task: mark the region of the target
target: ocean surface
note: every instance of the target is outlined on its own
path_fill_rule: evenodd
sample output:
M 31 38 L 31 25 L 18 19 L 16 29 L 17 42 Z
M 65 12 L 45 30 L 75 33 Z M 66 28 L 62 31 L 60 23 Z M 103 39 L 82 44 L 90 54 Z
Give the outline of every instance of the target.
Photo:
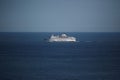
M 47 40 L 52 35 L 50 34 L 54 34 L 56 35 L 61 33 L 49 33 L 29 32 L 0 32 L 0 80 L 120 80 L 120 33 L 92 33 L 86 32 L 88 33 L 76 33 L 78 32 L 72 33 L 66 33 L 67 35 L 76 37 L 78 42 L 48 42 Z

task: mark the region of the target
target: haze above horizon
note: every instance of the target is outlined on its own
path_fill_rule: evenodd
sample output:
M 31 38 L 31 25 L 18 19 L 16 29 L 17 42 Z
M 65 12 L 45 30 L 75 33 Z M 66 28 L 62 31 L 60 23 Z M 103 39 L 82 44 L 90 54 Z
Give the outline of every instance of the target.
M 1 11 L 0 18 L 0 32 L 120 32 L 120 0 L 0 0 L 0 13 Z

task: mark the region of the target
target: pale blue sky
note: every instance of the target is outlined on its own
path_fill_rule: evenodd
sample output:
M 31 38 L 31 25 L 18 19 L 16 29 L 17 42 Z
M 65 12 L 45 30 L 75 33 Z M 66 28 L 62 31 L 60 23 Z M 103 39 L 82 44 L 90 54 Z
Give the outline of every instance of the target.
M 60 31 L 65 32 L 120 32 L 120 0 L 0 0 L 0 31 L 16 32 L 62 32 Z

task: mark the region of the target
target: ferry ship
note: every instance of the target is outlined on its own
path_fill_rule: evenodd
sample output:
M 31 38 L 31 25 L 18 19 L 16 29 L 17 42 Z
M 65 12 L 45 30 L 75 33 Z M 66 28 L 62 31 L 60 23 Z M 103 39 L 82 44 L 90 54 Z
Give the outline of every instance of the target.
M 50 40 L 49 38 L 49 42 L 76 42 L 76 38 L 71 36 L 72 37 L 65 35 L 67 34 L 62 34 L 59 36 L 58 34 L 57 36 L 51 35 Z

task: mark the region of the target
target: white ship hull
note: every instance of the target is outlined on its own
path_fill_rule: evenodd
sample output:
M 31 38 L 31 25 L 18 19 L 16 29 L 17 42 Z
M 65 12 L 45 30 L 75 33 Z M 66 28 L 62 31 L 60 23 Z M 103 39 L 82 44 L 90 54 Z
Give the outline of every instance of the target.
M 76 40 L 74 39 L 49 39 L 49 42 L 76 42 Z

